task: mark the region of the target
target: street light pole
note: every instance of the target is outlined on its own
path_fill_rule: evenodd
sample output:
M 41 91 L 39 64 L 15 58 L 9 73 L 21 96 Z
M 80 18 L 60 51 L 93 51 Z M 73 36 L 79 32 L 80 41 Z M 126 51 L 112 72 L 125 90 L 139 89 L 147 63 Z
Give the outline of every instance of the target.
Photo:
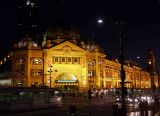
M 51 78 L 52 75 L 51 75 L 53 71 L 52 70 L 52 66 L 50 66 L 50 68 L 48 72 L 49 72 L 50 78 L 49 76 L 50 83 L 50 87 L 51 89 L 51 85 L 52 79 L 51 81 L 52 76 Z
M 148 62 L 150 67 L 150 75 L 151 83 L 151 87 L 153 94 L 154 98 L 155 96 L 155 90 L 156 88 L 154 80 L 155 72 L 156 74 L 155 67 L 155 56 L 153 50 L 149 50 L 148 58 Z
M 125 75 L 124 64 L 124 45 L 122 35 L 123 30 L 124 32 L 124 22 L 117 22 L 116 25 L 117 23 L 117 27 L 119 32 L 120 46 L 120 55 L 121 69 L 121 74 L 120 72 L 121 76 L 121 82 L 122 96 L 121 94 L 122 102 L 122 112 L 124 116 L 126 116 L 126 111 L 125 96 L 126 93 L 125 90 L 126 92 L 125 87 L 125 81 L 124 83 L 125 79 Z

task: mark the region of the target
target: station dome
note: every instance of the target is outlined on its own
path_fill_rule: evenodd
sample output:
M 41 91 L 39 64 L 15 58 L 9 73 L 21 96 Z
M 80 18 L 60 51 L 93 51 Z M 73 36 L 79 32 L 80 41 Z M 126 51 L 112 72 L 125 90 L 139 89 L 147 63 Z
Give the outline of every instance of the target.
M 61 38 L 62 39 L 69 40 L 74 38 L 79 39 L 80 39 L 80 35 L 78 29 L 75 28 L 75 27 L 67 25 L 55 25 L 57 26 L 51 27 L 46 31 L 47 37 L 47 39 L 53 40 Z
M 79 46 L 83 46 L 81 44 L 82 41 L 80 36 L 79 31 L 77 28 L 72 25 L 67 21 L 63 18 L 60 20 L 57 21 L 59 22 L 56 22 L 53 24 L 46 30 L 44 36 L 45 34 L 45 36 L 43 40 L 47 41 L 46 42 L 45 46 L 47 46 L 49 48 L 64 42 L 67 41 L 69 41 L 74 44 Z

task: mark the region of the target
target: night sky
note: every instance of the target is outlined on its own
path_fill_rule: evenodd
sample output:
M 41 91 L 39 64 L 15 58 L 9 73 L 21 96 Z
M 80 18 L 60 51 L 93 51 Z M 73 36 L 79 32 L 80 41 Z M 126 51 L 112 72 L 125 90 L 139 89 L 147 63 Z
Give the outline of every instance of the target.
M 113 56 L 118 57 L 119 55 L 119 40 L 118 33 L 116 29 L 116 24 L 115 26 L 116 21 L 122 21 L 126 22 L 124 34 L 125 52 L 125 57 L 135 60 L 137 56 L 141 56 L 141 62 L 146 62 L 142 59 L 146 58 L 148 48 L 152 48 L 156 51 L 156 55 L 157 59 L 160 58 L 160 4 L 159 0 L 64 0 L 64 12 L 67 19 L 69 23 L 73 25 L 79 29 L 81 36 L 81 38 L 90 41 L 96 41 L 100 46 L 104 48 L 105 52 Z M 17 6 L 17 0 L 4 0 L 0 2 L 0 12 L 1 16 L 0 21 L 0 52 L 0 56 L 4 55 L 7 52 L 11 49 L 14 43 L 18 40 L 21 40 L 17 36 L 18 13 Z M 39 0 L 39 20 L 40 24 L 39 26 L 41 32 L 45 31 L 51 24 L 55 22 L 59 9 L 60 4 L 60 0 Z M 98 17 L 104 19 L 104 23 L 100 25 L 97 22 Z M 159 61 L 160 65 L 160 60 L 156 60 Z

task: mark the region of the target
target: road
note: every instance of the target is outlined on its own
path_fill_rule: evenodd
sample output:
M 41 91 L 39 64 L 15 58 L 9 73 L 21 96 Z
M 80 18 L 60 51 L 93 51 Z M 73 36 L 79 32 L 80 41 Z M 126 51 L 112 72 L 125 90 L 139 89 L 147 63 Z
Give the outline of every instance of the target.
M 35 98 L 33 101 L 28 100 L 27 102 L 29 103 L 24 103 L 23 101 L 19 101 L 12 103 L 9 114 L 1 114 L 1 116 L 43 116 L 47 115 L 56 116 L 67 116 L 69 107 L 70 104 L 75 106 L 77 110 L 76 111 L 76 116 L 113 116 L 113 112 L 112 107 L 115 103 L 115 98 L 113 97 L 95 98 L 91 100 L 89 100 L 85 98 L 78 98 L 66 97 L 65 99 L 61 99 L 53 97 L 49 99 Z M 136 104 L 127 104 L 127 116 L 140 116 L 140 112 L 136 109 L 135 110 Z M 149 111 L 149 116 L 151 116 L 152 111 Z M 156 114 L 155 116 L 160 116 L 160 115 Z M 48 101 L 49 100 L 49 103 Z M 25 109 L 27 110 L 24 110 Z

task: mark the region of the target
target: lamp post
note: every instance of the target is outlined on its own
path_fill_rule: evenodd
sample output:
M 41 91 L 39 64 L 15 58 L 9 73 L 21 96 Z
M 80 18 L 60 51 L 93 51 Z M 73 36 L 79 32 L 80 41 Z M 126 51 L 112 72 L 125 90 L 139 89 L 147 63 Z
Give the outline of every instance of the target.
M 49 74 L 50 78 L 49 76 L 50 84 L 50 89 L 51 87 L 52 78 L 51 80 L 52 76 L 53 75 L 51 75 L 53 71 L 52 68 L 52 66 L 50 66 L 50 68 L 48 72 L 49 72 Z
M 124 22 L 118 22 L 116 23 L 117 27 L 117 28 L 119 32 L 120 46 L 120 56 L 121 68 L 121 72 L 120 70 L 121 74 L 120 72 L 121 76 L 121 85 L 122 95 L 121 94 L 122 101 L 122 114 L 125 116 L 126 116 L 126 110 L 125 97 L 126 91 L 127 91 L 125 87 L 125 81 L 124 83 L 125 79 L 125 75 L 124 64 L 124 45 L 122 35 L 123 30 L 124 32 Z
M 143 76 L 141 72 L 145 71 L 146 73 L 146 65 L 147 67 L 146 63 L 147 63 L 145 58 L 141 56 L 137 56 L 136 59 L 136 60 L 138 64 L 138 66 L 139 64 L 142 69 L 140 71 L 140 82 L 141 94 L 146 91 L 145 90 L 144 80 Z
M 153 50 L 150 49 L 148 55 L 148 62 L 150 70 L 150 75 L 151 83 L 151 87 L 153 94 L 154 98 L 155 96 L 155 90 L 156 88 L 154 80 L 155 72 L 156 74 L 155 67 L 155 56 Z

